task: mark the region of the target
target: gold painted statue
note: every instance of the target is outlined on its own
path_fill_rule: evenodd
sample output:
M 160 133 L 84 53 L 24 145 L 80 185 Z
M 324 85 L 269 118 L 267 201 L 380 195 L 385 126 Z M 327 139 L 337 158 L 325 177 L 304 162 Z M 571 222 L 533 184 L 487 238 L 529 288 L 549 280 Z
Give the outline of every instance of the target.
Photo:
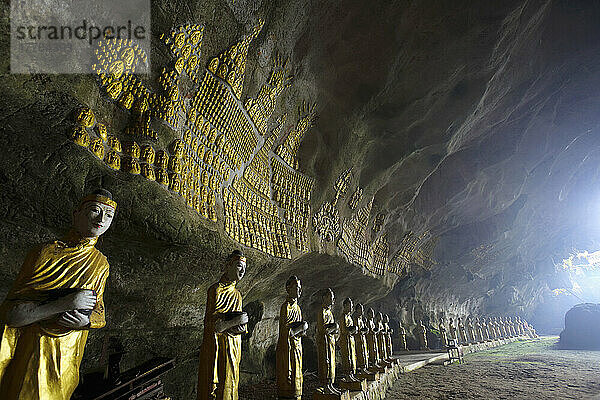
M 340 321 L 340 348 L 342 372 L 343 372 L 347 380 L 355 380 L 354 376 L 356 372 L 357 359 L 356 356 L 356 349 L 355 336 L 358 332 L 358 327 L 356 326 L 352 317 L 353 307 L 353 303 L 351 298 L 346 298 L 343 303 L 343 315 Z
M 420 323 L 417 328 L 418 338 L 419 340 L 420 350 L 428 350 L 427 334 L 427 330 L 425 326 L 423 321 L 420 321 Z
M 377 342 L 379 358 L 381 363 L 388 366 L 391 364 L 388 360 L 390 356 L 388 353 L 387 338 L 387 332 L 384 324 L 383 315 L 381 312 L 377 312 L 375 318 L 375 323 L 378 329 L 377 334 Z
M 400 346 L 402 351 L 408 351 L 406 337 L 406 330 L 400 323 L 399 328 Z
M 444 324 L 444 320 L 442 318 L 440 321 L 439 328 L 441 343 L 443 349 L 447 348 L 448 346 L 448 340 L 447 331 Z
M 390 320 L 389 315 L 385 314 L 383 319 L 384 323 L 384 327 L 386 334 L 386 344 L 387 348 L 388 358 L 392 359 L 393 353 L 393 343 L 392 339 L 393 335 L 393 330 L 390 326 Z
M 209 287 L 207 295 L 206 311 L 204 319 L 204 334 L 200 354 L 200 363 L 198 385 L 198 400 L 238 400 L 239 366 L 241 355 L 241 335 L 247 331 L 248 315 L 242 311 L 242 297 L 235 285 L 245 276 L 246 264 L 246 259 L 240 250 L 236 250 L 231 253 L 224 266 L 223 274 L 218 282 Z
M 380 372 L 385 372 L 385 367 L 380 364 L 381 356 L 379 350 L 378 339 L 379 327 L 375 320 L 375 311 L 370 307 L 368 311 L 366 325 L 369 329 L 367 336 L 368 349 L 369 355 L 369 367 L 373 370 Z
M 474 328 L 472 323 L 472 319 L 471 317 L 467 317 L 466 319 L 465 326 L 467 337 L 468 344 L 469 343 L 474 343 L 478 340 L 476 340 Z
M 364 316 L 363 318 L 364 310 L 363 305 L 359 303 L 356 304 L 354 316 L 354 325 L 358 328 L 355 336 L 357 368 L 362 372 L 366 371 L 369 366 L 369 355 L 367 339 L 367 335 L 369 330 L 365 323 Z
M 301 282 L 297 276 L 291 276 L 286 283 L 287 298 L 280 308 L 279 327 L 279 337 L 276 349 L 276 373 L 278 396 L 281 399 L 293 399 L 300 400 L 302 395 L 303 382 L 302 361 L 302 346 L 301 337 L 305 335 L 308 328 L 308 323 L 302 320 L 302 314 L 298 302 L 302 289 Z
M 335 351 L 336 338 L 339 333 L 339 327 L 334 318 L 332 310 L 335 299 L 334 293 L 331 288 L 327 288 L 322 295 L 322 306 L 318 316 L 316 335 L 316 339 L 318 354 L 318 363 L 319 379 L 321 386 L 317 391 L 323 394 L 341 395 L 343 393 L 334 387 L 336 362 Z
M 116 209 L 116 204 L 107 190 L 98 190 L 83 198 L 73 215 L 73 224 L 71 230 L 63 239 L 36 247 L 27 255 L 16 280 L 0 308 L 3 333 L 0 348 L 0 398 L 7 400 L 19 399 L 68 400 L 79 383 L 79 369 L 90 328 L 102 328 L 105 324 L 103 296 L 109 267 L 106 257 L 94 247 L 99 237 L 110 228 Z
M 457 330 L 455 326 L 452 318 L 449 318 L 449 323 L 448 327 L 449 337 L 450 340 L 454 340 L 455 344 L 459 344 L 459 342 L 457 334 Z
M 462 318 L 459 317 L 458 320 L 458 328 L 459 344 L 463 345 L 467 344 L 467 338 L 466 334 L 465 327 L 462 321 Z

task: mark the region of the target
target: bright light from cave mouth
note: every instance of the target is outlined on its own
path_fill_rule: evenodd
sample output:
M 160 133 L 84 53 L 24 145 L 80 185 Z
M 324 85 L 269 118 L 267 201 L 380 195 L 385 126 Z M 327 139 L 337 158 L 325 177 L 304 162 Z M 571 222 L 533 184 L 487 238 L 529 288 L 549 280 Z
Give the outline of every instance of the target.
M 596 302 L 600 302 L 600 251 L 589 252 L 585 251 L 575 253 L 563 260 L 557 267 L 557 271 L 561 271 L 566 272 L 568 277 L 564 288 L 557 288 L 552 291 L 554 296 L 569 295 L 573 295 L 584 301 Z

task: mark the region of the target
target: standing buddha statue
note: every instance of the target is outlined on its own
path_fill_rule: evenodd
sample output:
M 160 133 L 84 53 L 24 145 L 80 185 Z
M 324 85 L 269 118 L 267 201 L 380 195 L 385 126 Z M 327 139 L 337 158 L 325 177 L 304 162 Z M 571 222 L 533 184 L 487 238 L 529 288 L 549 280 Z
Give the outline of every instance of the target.
M 94 247 L 99 237 L 107 231 L 111 224 L 116 210 L 116 205 L 110 192 L 100 189 L 83 198 L 74 212 L 72 228 L 63 239 L 38 246 L 29 252 L 12 287 L 0 308 L 0 316 L 3 332 L 0 347 L 0 392 L 2 399 L 25 399 L 68 400 L 79 383 L 79 371 L 89 330 L 105 326 L 105 312 L 103 298 L 106 280 L 109 273 L 109 266 L 106 257 Z
M 442 318 L 440 321 L 439 329 L 441 342 L 442 348 L 446 348 L 448 346 L 448 342 L 447 331 L 444 325 L 444 321 Z
M 200 354 L 200 364 L 198 382 L 198 400 L 237 400 L 238 396 L 239 372 L 239 365 L 241 357 L 241 335 L 247 331 L 248 315 L 242 311 L 242 297 L 235 285 L 245 276 L 246 266 L 246 259 L 241 251 L 237 250 L 230 254 L 223 268 L 223 273 L 219 281 L 209 287 L 207 294 L 206 310 L 204 320 L 204 331 Z
M 298 277 L 291 275 L 286 283 L 287 298 L 281 306 L 279 320 L 279 336 L 276 349 L 276 375 L 278 394 L 279 398 L 288 398 L 300 400 L 302 395 L 303 381 L 302 358 L 302 343 L 301 338 L 305 335 L 308 328 L 308 323 L 302 320 L 302 313 L 298 303 L 302 290 L 301 282 Z
M 363 315 L 364 313 L 364 309 L 363 304 L 357 303 L 354 314 L 354 325 L 358 328 L 355 337 L 357 368 L 362 372 L 366 372 L 369 366 L 369 354 L 367 340 L 367 335 L 369 330 L 365 323 Z
M 420 347 L 420 350 L 429 350 L 427 340 L 427 330 L 425 326 L 423 321 L 420 321 L 420 323 L 417 327 L 417 330 Z
M 321 387 L 317 390 L 319 394 L 334 395 L 340 396 L 343 392 L 334 387 L 336 363 L 336 356 L 335 347 L 337 335 L 339 334 L 339 326 L 335 321 L 332 310 L 335 299 L 334 291 L 328 287 L 322 294 L 322 305 L 318 317 L 316 333 L 316 339 L 318 354 L 318 363 L 319 379 Z

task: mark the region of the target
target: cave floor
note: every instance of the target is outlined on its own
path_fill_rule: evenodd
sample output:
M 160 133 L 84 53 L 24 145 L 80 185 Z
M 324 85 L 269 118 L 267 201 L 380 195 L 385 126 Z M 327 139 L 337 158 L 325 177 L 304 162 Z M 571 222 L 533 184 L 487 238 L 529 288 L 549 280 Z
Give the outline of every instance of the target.
M 534 341 L 512 343 L 489 350 L 466 355 L 464 364 L 455 363 L 449 366 L 429 365 L 407 374 L 403 374 L 388 392 L 385 400 L 400 399 L 561 399 L 585 399 L 600 394 L 600 351 L 557 350 L 555 346 L 558 341 L 558 337 L 544 337 Z

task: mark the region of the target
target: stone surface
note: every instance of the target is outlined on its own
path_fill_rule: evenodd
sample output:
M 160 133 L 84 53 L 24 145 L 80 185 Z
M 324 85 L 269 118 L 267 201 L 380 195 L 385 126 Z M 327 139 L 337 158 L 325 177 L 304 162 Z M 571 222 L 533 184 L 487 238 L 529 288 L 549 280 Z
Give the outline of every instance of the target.
M 267 22 L 249 51 L 244 97 L 255 95 L 270 70 L 268 61 L 276 51 L 290 59 L 296 84 L 280 98 L 275 114 L 296 108 L 299 98 L 317 102 L 319 119 L 300 149 L 300 169 L 317 179 L 311 206 L 314 212 L 333 195 L 333 184 L 342 171 L 353 166 L 356 186 L 364 188 L 362 207 L 374 195 L 373 211 L 388 213 L 384 227 L 394 255 L 407 232 L 429 232 L 438 239 L 430 269 L 412 265 L 407 276 L 370 277 L 335 254 L 333 243 L 292 261 L 271 258 L 248 249 L 248 275 L 240 285 L 246 307 L 256 319 L 245 344 L 241 378 L 248 383 L 273 373 L 278 309 L 284 297 L 284 282 L 292 272 L 301 277 L 305 290 L 300 303 L 308 321 L 316 321 L 317 290 L 331 285 L 339 299 L 348 296 L 389 313 L 394 327 L 400 322 L 412 333 L 417 320 L 436 327 L 442 317 L 470 314 L 523 315 L 538 328 L 559 326 L 566 303 L 554 303 L 555 263 L 575 249 L 594 249 L 600 247 L 598 214 L 600 74 L 600 5 L 590 1 L 506 0 L 498 2 L 374 1 L 197 1 L 152 1 L 152 31 L 157 35 L 183 23 L 205 23 L 202 64 L 236 41 L 259 16 Z M 67 230 L 73 205 L 88 190 L 101 186 L 111 190 L 120 205 L 114 225 L 98 246 L 107 256 L 112 267 L 106 294 L 108 327 L 91 334 L 83 369 L 97 366 L 108 337 L 118 337 L 126 349 L 124 369 L 155 356 L 176 356 L 178 366 L 166 378 L 167 392 L 177 399 L 193 398 L 207 287 L 218 278 L 221 259 L 237 245 L 187 207 L 181 198 L 143 178 L 113 171 L 69 140 L 74 111 L 85 103 L 115 130 L 123 128 L 128 116 L 100 93 L 94 77 L 82 75 L 9 75 L 9 56 L 0 58 L 0 135 L 1 141 L 0 176 L 0 298 L 6 294 L 28 249 Z M 151 58 L 154 75 L 169 61 L 165 49 L 155 44 Z M 316 370 L 312 330 L 305 344 L 306 368 Z M 1 29 L 8 34 L 9 3 L 3 2 Z M 0 36 L 0 46 L 8 56 L 9 34 Z M 165 128 L 163 142 L 175 136 Z
M 560 336 L 559 347 L 566 349 L 579 349 L 600 350 L 600 304 L 588 303 L 576 305 L 567 312 L 565 316 L 565 327 Z

